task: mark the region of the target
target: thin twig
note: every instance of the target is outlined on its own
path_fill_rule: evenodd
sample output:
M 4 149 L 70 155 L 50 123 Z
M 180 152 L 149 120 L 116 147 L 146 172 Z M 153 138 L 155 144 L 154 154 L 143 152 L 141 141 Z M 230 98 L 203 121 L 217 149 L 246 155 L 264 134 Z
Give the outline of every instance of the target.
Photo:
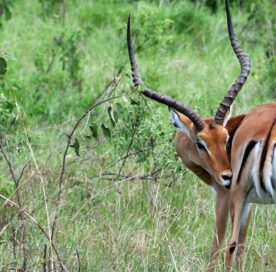
M 133 143 L 134 138 L 137 128 L 137 126 L 133 125 L 131 139 L 128 146 L 127 150 L 126 155 L 118 172 L 117 178 L 118 177 L 119 177 L 124 166 L 126 162 L 131 148 Z
M 97 178 L 104 177 L 105 180 L 117 180 L 119 177 L 121 181 L 122 180 L 128 181 L 133 180 L 139 180 L 150 179 L 148 180 L 154 179 L 154 176 L 163 168 L 156 170 L 151 172 L 151 173 L 142 174 L 138 175 L 122 175 L 121 173 L 118 177 L 118 173 L 104 173 L 97 175 L 94 176 L 89 179 L 93 179 Z
M 135 156 L 142 153 L 143 151 L 144 150 L 140 150 L 135 152 L 130 153 L 130 151 L 128 154 L 126 153 L 122 156 L 118 158 L 117 158 L 111 162 L 111 163 L 107 165 L 105 169 L 103 170 L 103 174 L 109 173 L 108 172 L 108 171 L 111 167 L 115 165 L 126 158 L 126 157 Z
M 47 272 L 47 244 L 44 245 L 43 256 L 43 272 Z
M 16 231 L 14 227 L 12 228 L 12 232 L 13 248 L 13 257 L 15 262 L 16 268 L 17 266 L 17 259 L 16 248 L 17 244 L 16 237 Z
M 80 257 L 78 249 L 76 249 L 76 253 L 78 261 L 78 272 L 82 271 L 81 270 L 81 264 Z
M 3 148 L 2 141 L 0 141 L 0 150 L 8 166 L 10 173 L 15 185 L 16 195 L 17 200 L 19 207 L 18 216 L 20 223 L 20 229 L 22 237 L 21 242 L 22 246 L 23 262 L 23 270 L 26 271 L 28 270 L 28 250 L 26 244 L 26 231 L 25 220 L 24 216 L 22 212 L 24 208 L 23 207 L 20 195 L 19 188 L 19 184 L 22 177 L 24 173 L 25 167 L 26 169 L 27 164 L 24 166 L 18 178 L 17 178 L 11 162 Z M 15 246 L 14 249 L 15 251 Z
M 9 223 L 8 223 L 5 225 L 4 226 L 1 230 L 0 232 L 0 236 L 3 235 L 1 234 L 5 232 L 5 231 L 11 223 L 10 221 Z
M 46 69 L 45 74 L 47 75 L 51 70 L 55 60 L 56 54 L 57 53 L 53 52 L 51 61 L 49 63 Z

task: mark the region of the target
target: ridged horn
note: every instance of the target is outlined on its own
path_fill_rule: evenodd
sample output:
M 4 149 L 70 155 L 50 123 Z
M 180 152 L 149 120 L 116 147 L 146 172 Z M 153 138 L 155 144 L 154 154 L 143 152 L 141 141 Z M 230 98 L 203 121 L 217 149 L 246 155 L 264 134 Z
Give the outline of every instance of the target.
M 227 113 L 236 97 L 246 81 L 250 73 L 250 61 L 248 57 L 245 53 L 240 46 L 235 33 L 231 18 L 231 15 L 229 5 L 229 1 L 225 0 L 228 31 L 228 33 L 232 48 L 240 63 L 241 71 L 238 77 L 233 84 L 220 104 L 218 108 L 213 122 L 220 125 L 223 125 L 224 120 Z
M 127 35 L 127 40 L 129 57 L 131 66 L 132 74 L 134 85 L 135 86 L 143 85 L 144 89 L 142 92 L 143 95 L 165 105 L 166 105 L 172 108 L 188 117 L 193 123 L 197 131 L 201 131 L 205 126 L 206 124 L 197 113 L 193 111 L 188 107 L 172 98 L 165 95 L 161 94 L 146 87 L 143 82 L 140 75 L 139 70 L 137 65 L 134 51 L 132 41 L 131 35 L 130 18 L 130 14 L 128 18 Z

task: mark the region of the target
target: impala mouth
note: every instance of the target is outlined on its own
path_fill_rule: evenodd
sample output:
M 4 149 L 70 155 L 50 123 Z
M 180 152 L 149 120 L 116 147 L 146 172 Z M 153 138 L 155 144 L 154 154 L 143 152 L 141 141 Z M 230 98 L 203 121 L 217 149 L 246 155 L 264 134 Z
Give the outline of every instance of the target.
M 230 190 L 231 186 L 231 182 L 229 185 L 223 186 L 228 190 Z
M 223 180 L 222 184 L 224 187 L 225 188 L 228 190 L 230 190 L 232 182 L 231 183 L 231 179 L 227 179 Z

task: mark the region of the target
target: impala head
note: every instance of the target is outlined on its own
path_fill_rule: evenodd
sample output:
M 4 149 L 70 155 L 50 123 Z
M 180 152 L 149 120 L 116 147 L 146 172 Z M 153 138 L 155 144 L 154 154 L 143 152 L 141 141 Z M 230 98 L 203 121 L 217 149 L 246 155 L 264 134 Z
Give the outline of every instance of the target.
M 250 65 L 248 57 L 241 48 L 237 40 L 232 23 L 231 18 L 228 0 L 226 0 L 226 10 L 229 38 L 233 49 L 240 63 L 241 69 L 240 74 L 229 90 L 219 106 L 212 122 L 206 122 L 201 118 L 199 114 L 195 112 L 185 105 L 167 96 L 152 90 L 145 86 L 141 78 L 136 61 L 132 43 L 130 25 L 130 16 L 128 20 L 127 37 L 129 56 L 130 60 L 134 86 L 143 86 L 142 94 L 154 100 L 166 105 L 170 107 L 170 113 L 173 124 L 190 138 L 194 142 L 197 154 L 197 159 L 196 163 L 200 165 L 219 183 L 227 187 L 230 185 L 232 175 L 226 149 L 227 143 L 229 137 L 228 132 L 225 128 L 228 119 L 227 116 L 230 110 L 230 108 L 235 98 L 245 82 L 250 72 Z M 191 152 L 187 149 L 187 153 Z
M 169 108 L 172 122 L 177 129 L 182 132 L 190 139 L 189 144 L 189 148 L 184 149 L 178 146 L 178 141 L 176 147 L 182 151 L 185 152 L 184 156 L 189 158 L 189 160 L 202 167 L 219 183 L 228 188 L 230 187 L 232 174 L 229 161 L 228 156 L 226 149 L 229 138 L 228 132 L 226 128 L 213 122 L 209 120 L 205 121 L 205 125 L 202 130 L 197 130 L 193 122 L 189 118 L 184 115 L 177 112 Z M 181 158 L 184 155 L 180 154 Z

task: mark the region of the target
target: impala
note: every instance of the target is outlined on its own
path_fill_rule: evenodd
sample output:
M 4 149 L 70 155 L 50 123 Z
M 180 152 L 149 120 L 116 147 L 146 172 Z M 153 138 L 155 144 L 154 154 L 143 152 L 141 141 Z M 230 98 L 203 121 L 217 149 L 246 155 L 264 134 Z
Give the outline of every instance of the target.
M 210 257 L 210 261 L 208 267 L 208 272 L 215 271 L 215 268 L 219 250 L 222 244 L 226 231 L 229 214 L 230 191 L 219 184 L 215 180 L 201 165 L 196 163 L 200 160 L 198 149 L 194 141 L 193 141 L 185 134 L 181 131 L 178 131 L 176 135 L 176 150 L 183 163 L 203 181 L 214 189 L 216 193 L 216 231 L 214 239 L 213 239 Z M 230 141 L 234 136 L 237 128 L 246 115 L 238 115 L 230 118 L 225 127 L 229 133 Z M 241 226 L 238 241 L 239 245 L 243 245 L 246 239 L 247 231 L 250 219 L 251 211 L 249 206 L 248 213 L 244 215 L 243 222 Z M 241 260 L 243 255 L 244 247 L 240 246 L 236 259 L 238 269 L 241 265 Z M 190 122 L 186 116 L 179 114 L 181 122 Z M 213 119 L 205 119 L 205 123 L 211 123 Z M 231 150 L 231 146 L 229 146 L 227 150 L 230 157 Z
M 134 85 L 135 87 L 142 86 L 142 94 L 165 105 L 169 106 L 170 113 L 172 121 L 179 131 L 176 135 L 176 150 L 185 165 L 204 181 L 205 183 L 214 188 L 217 193 L 216 206 L 216 233 L 211 252 L 211 258 L 208 270 L 214 271 L 219 248 L 222 242 L 226 229 L 229 212 L 229 190 L 231 183 L 232 173 L 228 153 L 230 153 L 232 140 L 236 133 L 237 129 L 243 121 L 245 115 L 229 118 L 230 108 L 235 98 L 245 82 L 250 72 L 250 65 L 248 57 L 243 51 L 238 43 L 233 27 L 231 19 L 228 1 L 226 0 L 226 9 L 229 38 L 233 49 L 240 63 L 241 71 L 237 79 L 233 84 L 220 104 L 214 118 L 204 120 L 200 116 L 185 105 L 167 96 L 152 90 L 145 86 L 141 78 L 136 61 L 131 38 L 130 23 L 130 16 L 128 21 L 127 38 L 129 55 Z M 241 245 L 245 240 L 250 213 L 249 209 L 245 216 L 239 232 L 237 242 Z M 227 154 L 227 145 L 229 145 L 228 152 Z M 242 250 L 237 254 L 241 254 Z
M 233 264 L 233 259 L 236 254 L 237 248 L 241 247 L 239 238 L 248 220 L 248 216 L 251 209 L 251 203 L 270 204 L 276 204 L 276 103 L 269 103 L 257 107 L 245 116 L 237 128 L 233 139 L 231 151 L 231 162 L 233 173 L 233 181 L 231 186 L 229 199 L 230 203 L 230 211 L 232 219 L 232 235 L 226 253 L 226 258 L 225 262 L 228 271 L 230 271 Z

